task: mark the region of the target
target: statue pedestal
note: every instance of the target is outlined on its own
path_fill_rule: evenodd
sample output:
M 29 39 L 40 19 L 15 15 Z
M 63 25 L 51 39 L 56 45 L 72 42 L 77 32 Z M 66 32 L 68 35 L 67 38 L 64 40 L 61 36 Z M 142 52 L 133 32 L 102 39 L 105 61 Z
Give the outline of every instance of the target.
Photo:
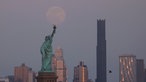
M 37 78 L 36 76 L 37 82 L 57 82 L 57 76 L 55 72 L 39 72 Z

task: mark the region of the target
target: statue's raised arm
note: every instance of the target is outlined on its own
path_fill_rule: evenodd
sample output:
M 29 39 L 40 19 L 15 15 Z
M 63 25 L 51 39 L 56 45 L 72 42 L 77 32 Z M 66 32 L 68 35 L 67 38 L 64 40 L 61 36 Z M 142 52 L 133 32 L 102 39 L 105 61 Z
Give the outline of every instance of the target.
M 52 35 L 51 33 L 51 37 L 52 39 L 56 31 L 56 26 L 54 24 Z

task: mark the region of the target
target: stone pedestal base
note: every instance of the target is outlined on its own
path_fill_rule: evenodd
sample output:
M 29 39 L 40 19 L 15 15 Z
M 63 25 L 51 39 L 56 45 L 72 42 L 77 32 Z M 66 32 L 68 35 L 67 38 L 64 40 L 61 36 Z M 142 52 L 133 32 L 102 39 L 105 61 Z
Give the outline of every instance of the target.
M 57 77 L 55 72 L 39 72 L 37 78 L 36 77 L 37 81 L 38 82 L 57 82 Z

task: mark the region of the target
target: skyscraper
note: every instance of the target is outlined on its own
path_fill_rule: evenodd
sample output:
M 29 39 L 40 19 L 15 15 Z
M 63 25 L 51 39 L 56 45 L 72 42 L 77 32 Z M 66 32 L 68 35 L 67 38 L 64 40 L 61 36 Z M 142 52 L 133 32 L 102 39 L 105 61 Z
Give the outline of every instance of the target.
M 96 73 L 97 71 L 96 75 L 97 73 L 96 82 L 106 82 L 106 39 L 105 24 L 105 20 L 97 20 L 97 50 L 96 51 L 97 55 L 96 58 L 97 56 L 96 60 L 97 58 L 96 65 L 97 63 L 97 68 L 95 69 L 97 69 Z
M 18 66 L 14 68 L 14 81 L 17 82 L 34 82 L 34 73 L 31 68 L 28 67 L 24 64 L 20 65 L 22 66 Z
M 144 74 L 145 76 L 144 72 L 145 74 L 144 67 L 144 60 L 142 59 L 137 59 L 136 62 L 136 72 L 137 78 L 137 82 L 145 82 L 144 79 L 145 77 Z
M 88 69 L 86 65 L 83 64 L 85 63 L 81 61 L 80 64 L 74 67 L 74 73 L 73 82 L 88 82 Z
M 144 73 L 144 82 L 146 82 L 146 68 L 143 70 L 145 70 Z
M 122 55 L 124 56 L 120 56 L 119 59 L 119 68 L 120 72 L 119 75 L 120 73 L 119 78 L 119 82 L 136 82 L 136 56 L 132 55 Z
M 52 68 L 56 73 L 58 77 L 57 80 L 57 82 L 67 82 L 67 70 L 63 56 L 63 50 L 62 49 L 58 47 L 55 51 L 55 54 L 52 61 L 52 67 L 54 68 Z

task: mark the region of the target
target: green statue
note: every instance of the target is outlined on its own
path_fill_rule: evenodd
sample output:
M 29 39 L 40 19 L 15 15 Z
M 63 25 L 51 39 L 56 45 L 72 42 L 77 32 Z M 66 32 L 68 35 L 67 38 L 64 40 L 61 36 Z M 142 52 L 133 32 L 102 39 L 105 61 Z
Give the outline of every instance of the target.
M 52 34 L 45 37 L 45 40 L 40 49 L 40 51 L 42 55 L 42 65 L 40 73 L 41 72 L 52 72 L 52 60 L 53 52 L 52 47 L 53 37 L 55 33 L 56 29 L 56 26 L 54 25 Z

